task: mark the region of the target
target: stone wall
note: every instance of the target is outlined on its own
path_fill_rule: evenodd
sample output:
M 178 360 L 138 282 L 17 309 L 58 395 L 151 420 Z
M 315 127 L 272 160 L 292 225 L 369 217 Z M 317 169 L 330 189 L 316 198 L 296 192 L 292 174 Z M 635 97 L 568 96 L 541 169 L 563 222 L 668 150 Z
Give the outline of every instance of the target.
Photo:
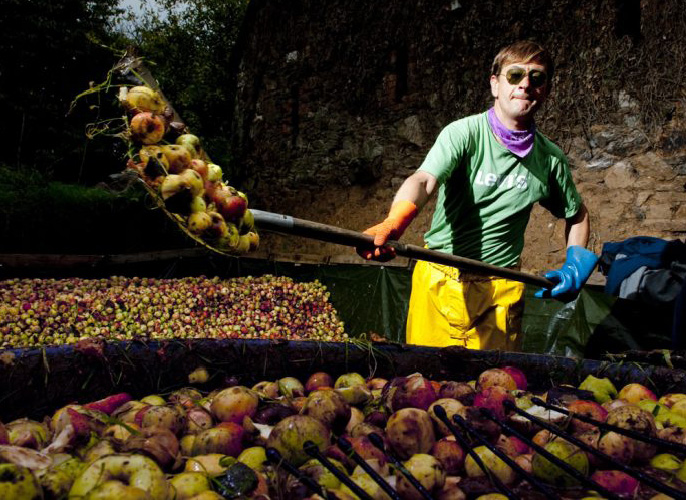
M 534 38 L 550 48 L 556 60 L 553 95 L 539 116 L 538 127 L 567 151 L 577 185 L 592 214 L 592 247 L 599 252 L 603 243 L 640 235 L 675 238 L 686 236 L 686 143 L 684 89 L 686 41 L 678 33 L 686 33 L 686 18 L 680 1 L 607 0 L 603 1 L 535 0 L 526 3 L 479 0 L 372 2 L 332 0 L 253 0 L 240 45 L 233 137 L 239 184 L 249 193 L 253 207 L 361 231 L 384 218 L 396 189 L 419 165 L 442 127 L 460 117 L 484 110 L 491 102 L 488 81 L 491 60 L 499 48 L 515 39 Z M 559 264 L 564 256 L 564 225 L 536 206 L 527 234 L 522 269 L 536 273 Z M 299 238 L 263 235 L 262 253 L 311 259 L 361 262 L 351 249 Z M 420 245 L 433 208 L 428 205 L 403 239 Z

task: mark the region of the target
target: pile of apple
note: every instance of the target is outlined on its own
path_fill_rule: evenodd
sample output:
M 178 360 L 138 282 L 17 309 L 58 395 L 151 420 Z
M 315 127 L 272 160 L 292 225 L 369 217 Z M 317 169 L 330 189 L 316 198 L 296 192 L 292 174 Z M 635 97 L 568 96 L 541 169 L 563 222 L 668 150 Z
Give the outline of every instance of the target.
M 204 393 L 190 386 L 165 395 L 149 395 L 136 400 L 124 392 L 95 402 L 67 405 L 41 421 L 19 419 L 0 427 L 0 498 L 126 499 L 131 498 L 193 500 L 228 498 L 279 499 L 321 499 L 267 458 L 270 447 L 317 484 L 333 499 L 356 499 L 354 491 L 313 457 L 317 452 L 374 499 L 388 499 L 388 494 L 339 445 L 339 436 L 404 499 L 422 499 L 388 455 L 395 456 L 435 499 L 500 498 L 489 478 L 436 414 L 439 406 L 451 417 L 457 414 L 523 468 L 548 484 L 561 497 L 600 497 L 535 451 L 523 440 L 502 432 L 498 424 L 482 416 L 485 408 L 603 487 L 625 498 L 664 498 L 628 475 L 599 462 L 569 442 L 519 421 L 505 401 L 563 428 L 625 464 L 630 464 L 683 491 L 686 486 L 685 457 L 663 453 L 657 448 L 610 431 L 606 433 L 576 419 L 532 405 L 525 375 L 514 366 L 486 369 L 474 382 L 434 381 L 417 374 L 390 379 L 366 378 L 355 372 L 334 377 L 324 372 L 313 373 L 304 383 L 293 377 L 261 381 L 251 386 L 236 385 Z M 578 390 L 551 389 L 540 397 L 554 401 L 572 411 L 625 428 L 683 443 L 685 439 L 686 394 L 666 394 L 659 399 L 643 385 L 630 384 L 617 391 L 608 379 L 587 378 Z M 490 471 L 521 498 L 537 498 L 535 491 L 503 460 L 481 443 L 470 445 Z M 372 444 L 372 432 L 381 439 L 389 455 Z M 310 441 L 310 454 L 302 447 Z M 590 399 L 579 399 L 576 395 L 588 395 Z
M 4 348 L 77 343 L 81 339 L 96 337 L 110 340 L 192 338 L 247 338 L 340 341 L 348 337 L 334 307 L 329 300 L 329 293 L 319 281 L 297 282 L 288 277 L 265 275 L 260 277 L 245 277 L 226 279 L 199 277 L 168 279 L 113 277 L 105 279 L 12 279 L 0 281 L 0 346 Z
M 232 254 L 244 254 L 258 248 L 259 238 L 254 226 L 254 219 L 248 207 L 248 200 L 246 195 L 224 182 L 222 168 L 211 162 L 198 137 L 189 133 L 178 134 L 179 129 L 185 133 L 185 126 L 171 121 L 171 109 L 157 91 L 147 86 L 121 87 L 119 99 L 130 117 L 127 137 L 135 152 L 127 167 L 135 170 L 151 191 L 160 197 L 166 208 L 189 233 L 211 247 Z

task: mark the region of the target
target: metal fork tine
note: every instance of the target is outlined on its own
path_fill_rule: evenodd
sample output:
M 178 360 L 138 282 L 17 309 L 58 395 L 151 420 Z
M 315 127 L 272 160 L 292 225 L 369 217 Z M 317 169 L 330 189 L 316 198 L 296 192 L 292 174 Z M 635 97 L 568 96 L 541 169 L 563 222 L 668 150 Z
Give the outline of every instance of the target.
M 391 452 L 386 450 L 383 441 L 379 435 L 373 432 L 367 436 L 374 446 L 383 452 L 389 460 L 405 477 L 417 490 L 424 499 L 429 500 L 434 500 L 430 493 L 422 485 Z
M 438 418 L 443 421 L 453 434 L 458 442 L 474 460 L 484 473 L 486 477 L 488 477 L 498 490 L 511 500 L 515 500 L 520 498 L 512 492 L 496 475 L 492 474 L 472 447 L 456 428 L 448 418 L 444 408 L 438 404 L 434 408 L 434 412 Z

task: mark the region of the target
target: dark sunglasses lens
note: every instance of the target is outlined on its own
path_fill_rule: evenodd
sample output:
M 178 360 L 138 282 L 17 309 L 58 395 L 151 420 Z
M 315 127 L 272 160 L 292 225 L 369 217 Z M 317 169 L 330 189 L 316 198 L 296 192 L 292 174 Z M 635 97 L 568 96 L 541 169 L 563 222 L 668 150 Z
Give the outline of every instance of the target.
M 547 80 L 547 76 L 544 72 L 540 71 L 531 71 L 529 74 L 529 80 L 531 85 L 535 87 L 539 87 L 545 84 Z
M 513 68 L 508 70 L 506 74 L 506 79 L 511 85 L 515 85 L 522 81 L 526 74 L 525 70 L 521 68 Z

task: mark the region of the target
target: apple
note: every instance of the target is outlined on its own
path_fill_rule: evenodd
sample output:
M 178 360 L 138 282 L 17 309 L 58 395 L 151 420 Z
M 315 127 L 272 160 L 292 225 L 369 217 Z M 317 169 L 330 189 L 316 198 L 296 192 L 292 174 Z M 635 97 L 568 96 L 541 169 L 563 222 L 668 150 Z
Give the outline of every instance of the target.
M 5 427 L 10 445 L 30 448 L 35 449 L 41 449 L 47 444 L 48 438 L 48 432 L 46 426 L 31 419 L 21 418 L 5 424 Z
M 470 406 L 473 404 L 473 400 L 475 393 L 475 389 L 470 385 L 464 382 L 448 381 L 440 385 L 438 393 L 438 398 L 451 398 L 456 399 L 465 405 Z
M 207 213 L 203 211 L 196 212 L 192 212 L 189 216 L 187 225 L 190 232 L 197 235 L 202 235 L 211 227 L 212 223 L 212 217 Z
M 267 462 L 266 452 L 264 447 L 260 446 L 255 446 L 244 449 L 237 458 L 238 461 L 247 465 L 252 469 L 256 471 L 263 471 Z
M 528 386 L 527 379 L 523 371 L 516 367 L 511 365 L 507 365 L 500 368 L 502 370 L 510 375 L 515 381 L 517 389 L 524 391 L 526 391 Z
M 477 391 L 482 391 L 490 387 L 497 386 L 501 387 L 509 391 L 515 390 L 518 388 L 514 378 L 507 372 L 501 369 L 494 368 L 483 371 L 479 376 L 477 380 L 476 387 Z
M 207 474 L 200 472 L 190 472 L 186 471 L 175 475 L 169 480 L 172 497 L 179 500 L 187 500 L 203 492 L 211 489 L 210 479 Z
M 317 419 L 326 425 L 335 435 L 339 435 L 343 432 L 351 417 L 351 407 L 340 394 L 332 390 L 320 390 L 312 391 L 308 396 L 300 413 Z
M 193 455 L 200 455 L 217 453 L 233 457 L 237 457 L 244 448 L 243 443 L 245 435 L 243 427 L 233 422 L 224 422 L 214 427 L 203 431 L 196 435 L 193 445 Z
M 504 404 L 506 401 L 515 402 L 514 396 L 506 389 L 501 386 L 496 385 L 494 386 L 490 386 L 476 394 L 474 398 L 473 406 L 479 408 L 484 408 L 488 409 L 500 420 L 504 420 L 512 411 L 507 409 Z
M 223 174 L 221 167 L 217 165 L 212 163 L 207 163 L 208 170 L 208 174 L 207 179 L 211 182 L 219 182 L 222 180 Z
M 160 406 L 150 405 L 141 409 L 135 417 L 134 422 L 142 428 L 154 427 L 167 429 L 177 435 L 185 426 L 185 412 L 180 408 L 172 406 Z
M 363 459 L 367 461 L 371 460 L 375 460 L 382 465 L 386 463 L 387 459 L 384 453 L 371 442 L 367 436 L 361 436 L 351 437 L 348 440 L 353 450 Z
M 187 410 L 185 422 L 185 433 L 190 434 L 196 434 L 212 427 L 214 422 L 211 414 L 202 407 L 196 406 Z
M 154 181 L 159 178 L 167 175 L 169 167 L 169 163 L 161 148 L 162 147 L 149 145 L 143 147 L 139 152 L 139 157 L 141 161 L 141 172 L 144 178 L 150 181 Z
M 210 477 L 215 477 L 220 475 L 225 472 L 232 463 L 234 463 L 235 459 L 224 454 L 218 453 L 207 453 L 209 454 L 196 455 L 188 458 L 184 467 L 184 471 L 193 472 L 201 472 Z
M 623 497 L 633 497 L 639 486 L 639 481 L 626 473 L 618 470 L 596 470 L 591 476 L 591 480 L 597 483 L 609 491 Z
M 672 454 L 668 453 L 661 453 L 654 456 L 650 461 L 650 466 L 658 469 L 673 473 L 680 469 L 682 465 L 682 461 L 676 456 Z
M 446 474 L 441 463 L 434 457 L 428 454 L 415 454 L 403 464 L 406 470 L 430 493 L 443 487 L 446 478 Z M 424 497 L 409 481 L 399 470 L 396 473 L 396 490 L 401 498 L 409 500 L 422 500 Z
M 663 395 L 659 398 L 658 402 L 666 406 L 671 409 L 673 405 L 680 401 L 686 401 L 686 394 L 682 393 L 671 393 Z
M 344 432 L 349 434 L 358 424 L 364 423 L 365 417 L 363 411 L 356 407 L 352 406 L 350 407 L 351 415 L 345 427 Z
M 545 445 L 544 449 L 557 458 L 558 458 L 584 475 L 588 475 L 589 469 L 589 463 L 587 455 L 576 446 L 560 438 L 556 438 Z M 563 487 L 573 486 L 578 484 L 578 480 L 550 461 L 539 453 L 534 453 L 532 461 L 532 470 L 534 475 L 540 479 L 550 484 Z
M 189 152 L 185 147 L 177 145 L 165 145 L 161 147 L 162 151 L 166 157 L 170 168 L 168 170 L 170 174 L 179 174 L 187 169 L 191 167 L 191 156 Z
M 635 444 L 638 442 L 617 432 L 611 431 L 602 435 L 598 440 L 597 449 L 610 457 L 615 461 L 624 464 L 628 464 L 633 461 L 635 454 Z M 595 458 L 592 463 L 599 464 Z
M 299 397 L 304 396 L 305 392 L 305 389 L 303 385 L 297 378 L 293 377 L 284 377 L 276 381 L 278 386 L 280 394 L 288 398 Z
M 506 485 L 511 484 L 516 480 L 517 476 L 514 470 L 493 452 L 484 445 L 473 447 L 473 452 L 479 457 L 486 468 Z M 468 477 L 481 477 L 485 475 L 484 471 L 475 461 L 471 454 L 467 454 L 465 461 L 465 470 Z
M 306 442 L 311 441 L 322 452 L 330 445 L 330 432 L 326 426 L 317 419 L 304 415 L 293 415 L 283 419 L 275 425 L 271 432 L 267 441 L 267 447 L 273 447 L 287 460 L 296 466 L 300 466 L 309 459 L 309 455 L 304 451 L 303 446 Z
M 212 398 L 211 407 L 211 414 L 218 420 L 224 422 L 232 422 L 240 424 L 246 416 L 252 418 L 256 413 L 259 402 L 259 398 L 257 394 L 244 386 L 234 386 L 222 390 Z
M 423 410 L 427 410 L 437 399 L 436 393 L 432 384 L 429 380 L 418 374 L 415 374 L 407 377 L 397 377 L 391 383 L 394 390 L 389 393 L 391 397 L 387 399 L 387 403 L 391 411 L 397 411 L 404 408 L 417 408 Z
M 166 405 L 166 402 L 164 398 L 158 395 L 149 395 L 144 397 L 140 400 L 141 402 L 147 404 L 145 405 L 158 406 L 162 406 Z
M 643 385 L 638 383 L 629 383 L 620 390 L 618 394 L 618 399 L 623 399 L 631 403 L 636 404 L 643 400 L 648 400 L 657 401 L 657 398 L 653 392 Z
M 225 220 L 230 221 L 237 221 L 242 218 L 247 208 L 247 204 L 243 198 L 239 196 L 227 194 L 226 191 L 217 191 L 215 194 L 214 200 L 218 212 L 221 213 Z
M 228 227 L 222 216 L 216 212 L 210 211 L 206 213 L 210 216 L 211 221 L 211 225 L 205 230 L 204 235 L 211 239 L 218 239 L 227 236 L 229 233 Z
M 200 173 L 195 170 L 191 169 L 186 169 L 179 174 L 181 181 L 187 186 L 191 193 L 192 197 L 200 197 L 204 190 L 204 183 Z
M 433 422 L 427 411 L 416 408 L 404 408 L 395 412 L 389 417 L 386 428 L 386 435 L 392 449 L 403 459 L 407 459 L 416 453 L 428 453 L 436 440 L 435 434 L 433 426 Z
M 175 466 L 180 458 L 179 453 L 179 442 L 175 435 L 170 430 L 159 427 L 153 427 L 149 428 L 143 428 L 139 434 L 133 436 L 124 443 L 123 450 L 134 453 L 142 453 L 155 459 L 156 463 L 166 470 L 168 470 Z
M 608 411 L 595 401 L 577 400 L 567 405 L 567 409 L 573 414 L 576 414 L 588 417 L 600 422 L 605 422 L 607 417 Z M 572 417 L 571 424 L 574 433 L 584 432 L 595 428 L 594 424 L 586 423 Z
M 311 392 L 323 387 L 333 387 L 334 381 L 331 375 L 325 372 L 316 372 L 310 375 L 307 380 L 304 387 L 306 393 L 308 394 Z
M 43 497 L 41 487 L 38 481 L 32 473 L 30 469 L 10 463 L 0 464 L 0 498 L 13 499 L 39 499 Z
M 616 399 L 618 393 L 615 387 L 609 378 L 598 378 L 589 374 L 579 386 L 579 389 L 593 392 L 595 401 L 601 404 Z
M 427 410 L 434 422 L 435 427 L 439 435 L 444 436 L 452 435 L 452 433 L 443 421 L 436 416 L 435 409 L 436 406 L 441 406 L 445 411 L 446 415 L 451 423 L 453 423 L 453 416 L 457 414 L 461 415 L 464 418 L 466 414 L 464 405 L 455 399 L 447 398 L 441 398 L 432 403 Z
M 680 399 L 672 404 L 670 411 L 675 414 L 686 418 L 686 399 Z
M 455 436 L 448 436 L 440 439 L 434 443 L 429 453 L 440 461 L 444 469 L 448 475 L 458 475 L 464 465 L 466 454 L 460 445 L 456 441 Z
M 131 120 L 129 125 L 132 139 L 137 142 L 145 144 L 155 144 L 161 141 L 166 131 L 166 123 L 163 116 L 149 112 L 142 112 L 135 115 Z
M 239 223 L 240 228 L 242 233 L 246 233 L 254 231 L 255 223 L 254 218 L 254 214 L 247 208 L 244 214 Z
M 606 419 L 607 424 L 618 426 L 624 429 L 630 429 L 648 436 L 655 437 L 657 434 L 657 430 L 654 417 L 651 413 L 633 405 L 627 405 L 610 411 Z M 634 444 L 634 459 L 640 461 L 647 461 L 655 454 L 656 450 L 655 446 L 645 442 L 632 440 Z
M 121 103 L 127 111 L 137 114 L 143 112 L 159 113 L 160 114 L 164 112 L 166 105 L 164 101 L 161 97 L 158 92 L 147 86 L 135 86 L 126 90 L 121 97 Z
M 182 134 L 176 138 L 175 144 L 186 148 L 189 152 L 192 158 L 198 158 L 200 154 L 201 150 L 200 139 L 196 135 L 192 134 Z
M 279 396 L 279 388 L 277 383 L 272 381 L 262 381 L 257 383 L 252 387 L 252 391 L 256 392 L 261 398 L 272 399 L 277 399 Z

